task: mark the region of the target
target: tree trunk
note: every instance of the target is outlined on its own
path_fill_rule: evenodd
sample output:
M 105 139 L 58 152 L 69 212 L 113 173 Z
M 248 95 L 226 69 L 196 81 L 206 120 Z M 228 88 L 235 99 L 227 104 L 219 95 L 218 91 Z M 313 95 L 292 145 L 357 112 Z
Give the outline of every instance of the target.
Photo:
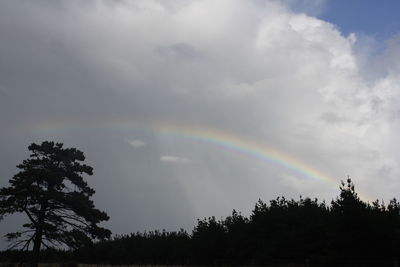
M 32 259 L 31 262 L 30 266 L 33 267 L 38 267 L 38 266 L 40 259 L 40 250 L 42 242 L 42 238 L 44 225 L 46 206 L 48 206 L 44 203 L 42 203 L 40 211 L 39 216 L 36 227 L 34 242 Z
M 33 250 L 32 260 L 30 266 L 33 267 L 38 267 L 38 264 L 40 260 L 40 255 L 41 239 L 42 231 L 41 229 L 37 229 L 35 235 L 34 245 Z

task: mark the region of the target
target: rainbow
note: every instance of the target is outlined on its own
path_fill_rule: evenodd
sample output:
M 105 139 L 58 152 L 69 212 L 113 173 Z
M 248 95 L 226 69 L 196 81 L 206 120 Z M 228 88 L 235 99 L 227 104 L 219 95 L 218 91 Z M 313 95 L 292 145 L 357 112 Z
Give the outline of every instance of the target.
M 327 182 L 337 184 L 336 180 L 313 167 L 283 151 L 273 147 L 264 143 L 258 142 L 214 128 L 182 125 L 167 123 L 156 123 L 158 124 L 153 124 L 154 130 L 163 134 L 177 136 L 190 139 L 201 142 L 207 143 L 254 158 L 281 166 L 305 177 L 314 179 L 314 180 Z
M 61 119 L 53 120 L 44 121 L 30 125 L 28 128 L 35 133 L 39 134 L 67 130 L 96 129 L 116 129 L 139 130 L 151 131 L 156 133 L 184 138 L 212 145 L 266 162 L 278 165 L 299 174 L 303 177 L 317 181 L 327 183 L 336 188 L 339 186 L 339 180 L 335 179 L 303 161 L 287 153 L 272 146 L 233 134 L 216 128 L 166 120 L 152 121 L 148 120 L 115 118 L 89 119 L 84 118 L 71 120 L 70 118 Z M 372 201 L 372 198 L 363 193 L 359 192 L 358 194 L 360 198 L 366 201 Z M 26 129 L 26 125 L 20 128 Z
M 267 144 L 244 138 L 221 130 L 221 129 L 170 121 L 151 121 L 119 119 L 113 119 L 103 120 L 81 120 L 59 119 L 56 121 L 45 121 L 35 124 L 30 127 L 35 133 L 71 129 L 94 128 L 116 129 L 114 128 L 151 131 L 165 135 L 175 136 L 210 144 L 263 161 L 276 164 L 303 176 L 318 181 L 328 182 L 337 186 L 339 181 L 333 178 L 292 155 Z

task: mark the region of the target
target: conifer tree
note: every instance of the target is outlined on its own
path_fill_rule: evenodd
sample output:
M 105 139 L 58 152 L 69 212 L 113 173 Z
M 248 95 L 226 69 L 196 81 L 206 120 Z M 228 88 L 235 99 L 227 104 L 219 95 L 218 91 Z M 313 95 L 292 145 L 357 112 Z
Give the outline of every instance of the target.
M 9 248 L 20 248 L 24 250 L 33 250 L 32 266 L 38 266 L 41 247 L 64 247 L 77 248 L 95 239 L 101 239 L 108 238 L 112 232 L 99 226 L 98 223 L 110 219 L 106 213 L 96 209 L 91 198 L 95 192 L 83 179 L 82 174 L 93 175 L 93 168 L 82 163 L 85 159 L 83 152 L 73 148 L 63 148 L 63 144 L 45 141 L 41 144 L 31 144 L 28 148 L 31 153 L 29 157 L 16 167 L 21 170 L 9 181 L 10 187 L 0 188 L 0 219 L 9 214 L 18 213 L 24 213 L 27 218 L 27 223 L 23 224 L 23 230 L 7 234 L 6 238 L 11 242 Z

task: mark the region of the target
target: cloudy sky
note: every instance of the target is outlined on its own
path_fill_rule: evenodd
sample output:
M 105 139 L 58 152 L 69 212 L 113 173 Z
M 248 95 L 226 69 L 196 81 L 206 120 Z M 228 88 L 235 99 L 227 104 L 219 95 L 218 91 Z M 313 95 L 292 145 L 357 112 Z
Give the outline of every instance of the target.
M 329 201 L 338 194 L 339 181 L 350 175 L 363 198 L 388 200 L 393 197 L 400 198 L 400 152 L 397 140 L 400 129 L 400 24 L 396 16 L 400 7 L 398 1 L 387 1 L 379 6 L 378 1 L 294 0 L 167 0 L 76 0 L 54 1 L 2 0 L 0 6 L 0 186 L 5 186 L 17 170 L 15 166 L 28 156 L 27 147 L 30 143 L 53 140 L 83 151 L 96 174 L 86 179 L 96 190 L 95 200 L 97 207 L 106 211 L 112 219 L 106 224 L 115 234 L 163 228 L 168 230 L 191 229 L 197 218 L 214 215 L 218 217 L 227 215 L 235 208 L 247 216 L 258 199 L 268 200 L 284 194 L 288 197 L 309 196 Z M 0 235 L 17 228 L 22 218 L 11 217 L 1 223 Z

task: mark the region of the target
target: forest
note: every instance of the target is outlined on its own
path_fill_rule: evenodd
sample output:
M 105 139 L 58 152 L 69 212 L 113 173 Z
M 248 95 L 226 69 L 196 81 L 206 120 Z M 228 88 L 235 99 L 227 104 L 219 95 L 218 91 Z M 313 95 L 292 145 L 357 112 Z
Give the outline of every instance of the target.
M 48 249 L 43 251 L 42 262 L 72 262 L 122 265 L 127 264 L 208 265 L 260 265 L 307 262 L 313 266 L 397 266 L 397 259 L 400 254 L 400 204 L 395 198 L 386 205 L 378 201 L 367 203 L 361 200 L 357 194 L 350 178 L 341 183 L 339 196 L 328 204 L 317 199 L 303 198 L 296 200 L 282 197 L 266 202 L 259 200 L 248 218 L 233 210 L 230 216 L 219 220 L 213 217 L 198 220 L 191 233 L 184 230 L 169 232 L 162 230 L 116 236 L 112 238 L 83 245 L 73 250 Z M 9 250 L 1 253 L 0 262 L 18 262 L 30 259 L 29 252 Z

